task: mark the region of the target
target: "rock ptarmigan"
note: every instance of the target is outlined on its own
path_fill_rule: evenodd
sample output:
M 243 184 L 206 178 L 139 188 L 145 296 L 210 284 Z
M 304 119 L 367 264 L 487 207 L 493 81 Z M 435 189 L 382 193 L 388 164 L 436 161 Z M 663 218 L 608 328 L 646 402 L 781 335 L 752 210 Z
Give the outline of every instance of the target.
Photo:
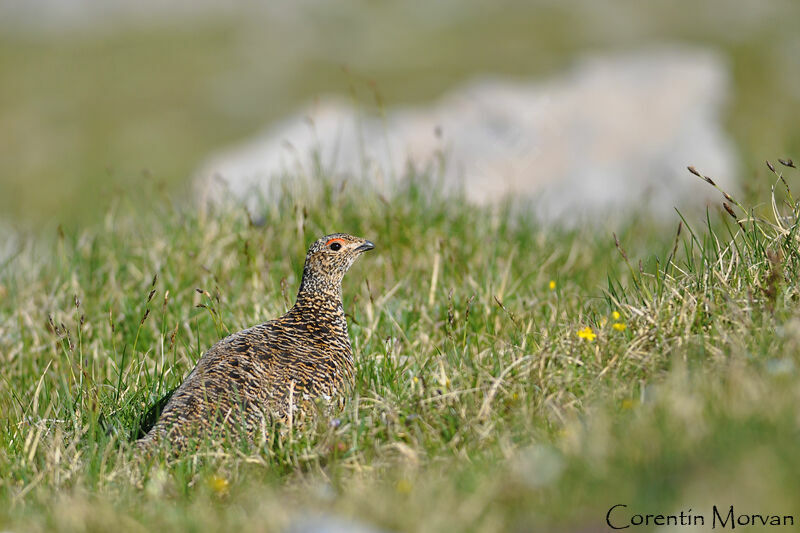
M 138 449 L 147 450 L 169 441 L 174 450 L 183 450 L 190 441 L 227 434 L 244 433 L 248 438 L 267 437 L 266 432 L 275 418 L 299 420 L 314 402 L 320 399 L 341 403 L 353 383 L 354 365 L 341 294 L 341 282 L 346 272 L 362 253 L 375 247 L 371 241 L 338 232 L 321 238 L 311 245 L 306 256 L 302 279 L 295 304 L 287 313 L 278 318 L 233 334 L 219 341 L 206 352 L 183 382 L 172 394 L 156 422 L 146 435 L 136 443 Z

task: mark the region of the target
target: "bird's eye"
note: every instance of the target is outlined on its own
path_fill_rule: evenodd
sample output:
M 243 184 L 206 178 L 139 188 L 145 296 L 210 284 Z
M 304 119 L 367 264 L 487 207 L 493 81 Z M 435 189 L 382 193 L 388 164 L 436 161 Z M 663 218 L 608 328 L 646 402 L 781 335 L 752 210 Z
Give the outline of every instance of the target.
M 329 248 L 334 251 L 339 251 L 342 247 L 341 243 L 337 242 L 334 242 L 330 244 Z

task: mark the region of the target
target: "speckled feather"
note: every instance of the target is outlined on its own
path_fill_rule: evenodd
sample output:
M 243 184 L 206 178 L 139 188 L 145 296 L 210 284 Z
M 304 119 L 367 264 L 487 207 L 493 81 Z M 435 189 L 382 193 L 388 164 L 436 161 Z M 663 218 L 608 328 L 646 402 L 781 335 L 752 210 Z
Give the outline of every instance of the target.
M 375 247 L 370 241 L 345 234 L 333 234 L 320 238 L 311 245 L 306 257 L 302 280 L 294 306 L 280 318 L 241 331 L 224 338 L 209 349 L 169 400 L 155 425 L 136 445 L 142 450 L 168 440 L 176 450 L 183 448 L 188 440 L 211 436 L 222 431 L 244 431 L 251 440 L 264 440 L 274 418 L 302 420 L 312 403 L 321 399 L 341 406 L 353 382 L 354 365 L 341 294 L 341 282 L 346 272 L 360 254 Z

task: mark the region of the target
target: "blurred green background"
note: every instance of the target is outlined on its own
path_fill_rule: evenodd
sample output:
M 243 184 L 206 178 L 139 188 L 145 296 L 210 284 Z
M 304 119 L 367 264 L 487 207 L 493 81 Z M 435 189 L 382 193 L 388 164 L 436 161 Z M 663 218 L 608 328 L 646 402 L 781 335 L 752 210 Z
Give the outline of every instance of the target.
M 83 225 L 99 219 L 117 197 L 129 197 L 149 178 L 176 196 L 187 196 L 191 174 L 210 152 L 247 138 L 317 96 L 334 93 L 374 99 L 373 88 L 384 106 L 428 102 L 454 86 L 479 75 L 493 74 L 522 79 L 556 73 L 584 52 L 630 49 L 660 43 L 684 43 L 714 48 L 730 61 L 734 86 L 725 124 L 738 146 L 743 178 L 762 174 L 763 159 L 800 154 L 800 1 L 670 1 L 478 2 L 311 1 L 271 5 L 206 3 L 172 9 L 153 2 L 98 13 L 98 3 L 85 12 L 70 9 L 70 0 L 50 0 L 37 12 L 11 0 L 0 11 L 0 220 L 25 228 Z

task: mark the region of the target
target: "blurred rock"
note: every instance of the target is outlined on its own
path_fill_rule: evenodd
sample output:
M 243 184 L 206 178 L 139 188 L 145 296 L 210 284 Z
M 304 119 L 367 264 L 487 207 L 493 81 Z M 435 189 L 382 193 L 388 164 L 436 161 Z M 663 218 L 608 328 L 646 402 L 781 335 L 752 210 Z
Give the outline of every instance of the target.
M 547 80 L 528 83 L 483 79 L 444 95 L 433 105 L 389 110 L 381 117 L 334 98 L 325 98 L 269 129 L 250 142 L 212 157 L 198 173 L 199 189 L 205 201 L 233 196 L 248 201 L 255 191 L 268 192 L 275 177 L 294 176 L 310 179 L 317 166 L 335 179 L 365 179 L 386 192 L 407 173 L 408 166 L 439 173 L 446 189 L 462 188 L 469 200 L 480 204 L 498 201 L 510 195 L 530 199 L 540 218 L 568 221 L 634 210 L 660 218 L 674 219 L 674 206 L 687 211 L 719 198 L 719 193 L 685 170 L 692 164 L 724 188 L 734 191 L 735 161 L 732 144 L 722 127 L 722 108 L 730 86 L 726 63 L 713 53 L 695 49 L 672 47 L 614 55 L 586 57 L 565 73 Z
M 314 515 L 299 519 L 285 530 L 285 533 L 382 533 L 382 530 L 358 522 L 329 515 Z
M 520 451 L 512 464 L 511 475 L 530 488 L 535 489 L 545 487 L 554 483 L 560 478 L 564 468 L 564 460 L 557 450 L 546 445 L 534 444 Z

